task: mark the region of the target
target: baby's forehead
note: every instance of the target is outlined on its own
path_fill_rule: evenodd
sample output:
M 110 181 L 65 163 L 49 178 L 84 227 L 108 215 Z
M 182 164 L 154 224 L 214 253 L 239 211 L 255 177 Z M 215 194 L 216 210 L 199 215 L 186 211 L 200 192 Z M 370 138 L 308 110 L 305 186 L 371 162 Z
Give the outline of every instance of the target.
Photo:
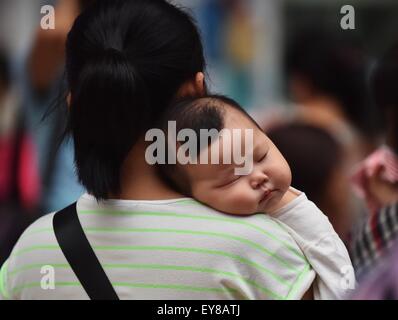
M 256 131 L 263 131 L 259 127 L 257 123 L 247 114 L 246 114 L 244 110 L 240 110 L 237 108 L 227 103 L 220 101 L 217 106 L 221 109 L 221 113 L 223 118 L 224 128 L 231 129 L 252 129 Z
M 248 116 L 242 112 L 231 107 L 227 107 L 224 117 L 224 131 L 226 130 L 232 133 L 237 130 L 241 133 L 240 135 L 242 143 L 246 142 L 245 138 L 247 134 L 252 134 L 254 140 L 254 144 L 261 142 L 262 143 L 266 143 L 267 137 L 264 131 L 260 129 L 258 125 Z

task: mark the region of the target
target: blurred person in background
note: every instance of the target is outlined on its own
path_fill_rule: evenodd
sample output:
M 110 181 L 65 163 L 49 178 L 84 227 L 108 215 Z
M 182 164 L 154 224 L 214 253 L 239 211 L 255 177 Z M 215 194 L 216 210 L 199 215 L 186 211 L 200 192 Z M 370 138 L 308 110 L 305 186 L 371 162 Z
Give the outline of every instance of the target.
M 369 214 L 359 225 L 353 236 L 351 247 L 354 265 L 359 275 L 364 274 L 383 256 L 387 248 L 391 247 L 398 233 L 398 215 L 396 206 L 398 202 L 398 94 L 397 86 L 398 82 L 398 43 L 396 43 L 382 58 L 376 65 L 371 78 L 371 85 L 375 102 L 383 115 L 384 129 L 384 143 L 358 166 L 353 177 L 353 183 L 358 194 L 363 198 L 367 205 Z
M 346 199 L 339 204 L 339 212 L 334 211 L 331 216 L 336 215 L 347 219 L 343 227 L 336 226 L 337 230 L 342 230 L 343 238 L 347 241 L 347 229 L 351 223 L 366 214 L 366 208 L 350 187 L 348 188 L 353 167 L 376 148 L 380 133 L 380 126 L 377 120 L 379 114 L 368 96 L 368 72 L 370 60 L 366 54 L 361 44 L 354 38 L 332 33 L 325 29 L 315 30 L 304 30 L 293 37 L 288 43 L 285 56 L 285 69 L 288 95 L 293 102 L 289 109 L 278 117 L 269 117 L 272 121 L 263 121 L 263 127 L 267 130 L 284 123 L 296 123 L 313 126 L 326 130 L 341 147 L 340 164 L 340 183 L 346 187 L 336 189 L 333 198 Z M 314 149 L 311 153 L 319 156 L 319 152 Z
M 73 146 L 71 142 L 65 142 L 59 145 L 60 137 L 65 127 L 66 121 L 66 105 L 64 110 L 56 109 L 43 121 L 51 104 L 56 100 L 60 88 L 63 84 L 63 73 L 65 53 L 65 43 L 67 35 L 75 19 L 81 11 L 95 0 L 59 0 L 55 8 L 55 30 L 46 30 L 39 28 L 20 74 L 21 78 L 23 97 L 23 106 L 28 125 L 33 135 L 35 144 L 37 149 L 39 169 L 42 188 L 41 212 L 51 212 L 57 210 L 76 200 L 84 191 L 83 187 L 78 183 L 73 164 Z
M 26 130 L 23 122 L 19 114 L 19 102 L 12 84 L 9 60 L 5 53 L 0 50 L 0 264 L 3 263 L 10 253 L 13 246 L 22 232 L 33 220 L 39 199 L 39 188 L 36 161 L 35 163 L 36 156 L 32 140 Z
M 370 272 L 366 276 L 353 295 L 350 299 L 357 300 L 398 300 L 398 279 L 397 275 L 398 271 L 398 244 L 396 241 L 389 255 L 385 256 L 378 262 L 376 267 Z M 387 210 L 398 210 L 391 207 Z
M 294 103 L 293 118 L 297 121 L 314 125 L 326 129 L 344 146 L 349 161 L 353 164 L 360 160 L 374 148 L 378 135 L 378 128 L 375 118 L 377 114 L 367 95 L 367 75 L 370 61 L 361 45 L 353 38 L 332 34 L 325 30 L 301 32 L 288 46 L 285 63 L 286 72 L 288 79 L 288 92 Z
M 291 167 L 292 173 L 292 186 L 301 190 L 314 202 L 329 219 L 336 231 L 343 240 L 346 241 L 353 222 L 353 218 L 352 214 L 349 210 L 349 183 L 345 176 L 345 171 L 342 151 L 342 146 L 334 139 L 332 135 L 325 130 L 315 126 L 304 124 L 294 123 L 275 127 L 267 132 L 267 134 L 284 156 Z

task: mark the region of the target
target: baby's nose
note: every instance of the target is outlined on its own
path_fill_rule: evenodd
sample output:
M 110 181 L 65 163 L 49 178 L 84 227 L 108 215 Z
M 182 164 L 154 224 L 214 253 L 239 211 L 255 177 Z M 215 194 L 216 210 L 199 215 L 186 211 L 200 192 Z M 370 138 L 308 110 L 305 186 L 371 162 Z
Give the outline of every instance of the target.
M 251 185 L 253 189 L 257 189 L 261 187 L 263 185 L 268 181 L 268 177 L 264 175 L 262 176 L 260 178 L 260 176 L 256 178 L 251 181 Z

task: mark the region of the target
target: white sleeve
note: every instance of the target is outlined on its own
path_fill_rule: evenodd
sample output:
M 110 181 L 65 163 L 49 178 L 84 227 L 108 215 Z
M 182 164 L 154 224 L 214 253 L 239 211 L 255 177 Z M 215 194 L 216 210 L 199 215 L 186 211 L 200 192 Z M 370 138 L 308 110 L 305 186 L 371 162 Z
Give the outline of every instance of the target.
M 283 223 L 288 231 L 296 241 L 302 250 L 308 261 L 315 271 L 317 275 L 314 285 L 314 298 L 319 300 L 342 299 L 350 294 L 355 287 L 356 282 L 354 271 L 347 249 L 333 228 L 327 217 L 311 202 L 307 200 L 304 205 L 301 205 L 291 210 L 287 210 L 273 217 Z

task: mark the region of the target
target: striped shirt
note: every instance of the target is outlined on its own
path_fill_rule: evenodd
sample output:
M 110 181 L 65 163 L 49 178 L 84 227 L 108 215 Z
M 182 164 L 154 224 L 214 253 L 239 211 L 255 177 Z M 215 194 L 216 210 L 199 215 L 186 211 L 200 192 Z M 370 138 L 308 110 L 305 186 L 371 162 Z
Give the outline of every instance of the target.
M 279 221 L 263 214 L 241 217 L 223 214 L 205 206 L 189 198 L 175 200 L 155 201 L 112 200 L 97 202 L 92 196 L 85 194 L 77 202 L 78 216 L 89 241 L 118 295 L 122 299 L 206 300 L 229 299 L 300 299 L 314 281 L 316 274 L 296 242 Z M 66 260 L 56 240 L 52 225 L 53 213 L 39 219 L 24 232 L 6 263 L 2 267 L 0 275 L 0 299 L 89 299 Z
M 351 234 L 349 246 L 357 274 L 361 278 L 367 274 L 375 265 L 389 250 L 398 234 L 398 218 L 397 203 L 391 205 L 383 204 L 374 196 L 369 188 L 369 181 L 377 174 L 382 181 L 392 185 L 398 183 L 398 154 L 388 146 L 384 145 L 378 149 L 361 163 L 357 166 L 357 171 L 353 177 L 353 181 L 355 189 L 360 197 L 364 199 L 367 205 L 367 211 L 361 216 L 359 221 Z
M 396 204 L 384 207 L 375 214 L 369 217 L 365 216 L 361 222 L 357 224 L 357 228 L 353 232 L 351 236 L 350 251 L 358 278 L 362 278 L 379 263 L 380 260 L 389 253 L 392 246 L 397 241 L 398 233 L 398 202 Z

